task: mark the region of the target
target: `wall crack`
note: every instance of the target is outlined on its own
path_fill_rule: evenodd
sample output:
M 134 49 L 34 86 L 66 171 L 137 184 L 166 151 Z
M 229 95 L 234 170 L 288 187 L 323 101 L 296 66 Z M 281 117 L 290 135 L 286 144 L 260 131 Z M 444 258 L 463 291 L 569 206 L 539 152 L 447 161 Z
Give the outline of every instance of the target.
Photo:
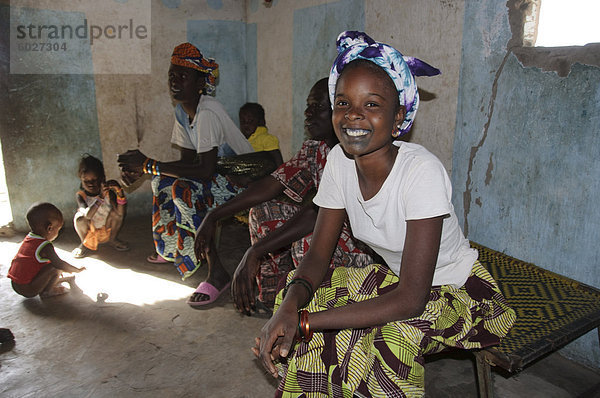
M 463 193 L 463 198 L 464 218 L 463 222 L 464 228 L 464 235 L 468 237 L 468 231 L 469 227 L 468 220 L 468 216 L 470 212 L 472 193 L 472 174 L 474 162 L 478 152 L 485 142 L 487 137 L 494 111 L 498 82 L 508 58 L 512 52 L 512 48 L 509 48 L 506 53 L 499 68 L 496 72 L 492 86 L 492 91 L 488 105 L 488 113 L 487 120 L 484 126 L 483 133 L 479 141 L 476 145 L 471 147 L 465 187 L 465 191 Z

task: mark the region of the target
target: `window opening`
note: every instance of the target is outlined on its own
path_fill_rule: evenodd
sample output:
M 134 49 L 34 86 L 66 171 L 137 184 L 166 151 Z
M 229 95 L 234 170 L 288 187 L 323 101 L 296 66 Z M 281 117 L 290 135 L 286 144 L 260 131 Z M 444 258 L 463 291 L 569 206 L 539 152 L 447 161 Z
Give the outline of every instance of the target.
M 6 226 L 13 221 L 11 208 L 9 200 L 8 192 L 5 175 L 4 164 L 2 153 L 1 143 L 0 146 L 0 227 Z
M 600 29 L 597 22 L 598 17 L 600 14 L 600 1 L 596 0 L 572 0 L 568 1 L 560 0 L 541 0 L 539 7 L 539 12 L 537 28 L 537 37 L 534 41 L 536 47 L 548 47 L 581 46 L 591 43 L 595 43 L 600 42 Z M 524 29 L 526 38 L 532 27 L 528 25 L 535 13 L 526 19 Z

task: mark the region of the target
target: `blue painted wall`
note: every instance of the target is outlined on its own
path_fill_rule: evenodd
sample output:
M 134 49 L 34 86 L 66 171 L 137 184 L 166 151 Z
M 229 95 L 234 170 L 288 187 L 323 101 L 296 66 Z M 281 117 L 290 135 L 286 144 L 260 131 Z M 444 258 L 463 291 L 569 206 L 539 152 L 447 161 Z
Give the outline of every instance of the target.
M 0 6 L 0 136 L 8 188 L 15 226 L 19 229 L 28 230 L 24 215 L 30 204 L 37 201 L 49 201 L 58 206 L 63 212 L 67 225 L 72 217 L 76 206 L 74 196 L 79 184 L 77 173 L 79 157 L 86 152 L 101 158 L 101 152 L 96 105 L 94 76 L 89 74 L 20 75 L 9 73 L 9 32 L 10 12 L 8 6 Z M 91 65 L 91 60 L 82 63 Z
M 258 80 L 257 61 L 257 27 L 256 23 L 246 24 L 246 32 L 245 36 L 246 46 L 246 87 L 247 91 L 246 102 L 258 102 L 258 93 L 257 84 Z
M 304 133 L 304 112 L 306 105 L 306 99 L 311 88 L 317 80 L 327 76 L 337 53 L 335 42 L 340 32 L 347 30 L 364 30 L 365 13 L 363 0 L 346 0 L 297 10 L 294 12 L 293 41 L 292 85 L 293 93 L 293 130 L 292 145 L 293 153 L 299 150 L 305 138 Z
M 465 231 L 470 239 L 596 287 L 600 287 L 600 274 L 598 270 L 600 255 L 600 208 L 596 205 L 600 192 L 600 68 L 575 64 L 568 77 L 563 78 L 552 72 L 544 72 L 537 68 L 522 66 L 514 55 L 507 51 L 507 43 L 511 37 L 506 0 L 483 0 L 475 2 L 465 2 L 465 12 L 459 98 L 453 158 L 453 198 L 457 215 L 463 220 Z M 600 367 L 600 355 L 597 332 L 593 331 L 565 348 L 562 353 L 586 364 Z
M 214 58 L 219 65 L 219 81 L 216 92 L 216 97 L 223 105 L 234 121 L 239 125 L 238 116 L 239 108 L 246 102 L 247 94 L 247 55 L 248 47 L 246 43 L 246 33 L 255 35 L 249 41 L 256 43 L 256 28 L 250 27 L 246 30 L 246 23 L 239 21 L 197 20 L 189 20 L 187 24 L 187 38 L 189 42 L 197 46 L 205 57 Z M 256 46 L 253 46 L 254 51 L 250 58 L 255 64 L 248 69 L 256 71 Z M 256 93 L 256 78 L 252 89 Z

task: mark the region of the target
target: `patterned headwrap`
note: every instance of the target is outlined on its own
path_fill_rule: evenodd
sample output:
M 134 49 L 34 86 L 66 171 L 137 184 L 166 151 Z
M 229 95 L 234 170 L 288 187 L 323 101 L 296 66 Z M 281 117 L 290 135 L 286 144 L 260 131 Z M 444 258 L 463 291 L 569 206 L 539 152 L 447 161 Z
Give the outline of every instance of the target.
M 174 48 L 171 59 L 171 64 L 191 68 L 203 72 L 206 76 L 205 94 L 214 96 L 216 88 L 216 80 L 219 74 L 218 69 L 218 65 L 213 58 L 204 58 L 199 49 L 190 43 L 182 43 Z
M 406 111 L 405 119 L 397 131 L 392 132 L 393 137 L 397 137 L 409 131 L 413 123 L 419 104 L 419 97 L 414 76 L 432 76 L 440 74 L 440 70 L 416 58 L 403 56 L 400 52 L 388 45 L 376 42 L 363 32 L 355 31 L 345 31 L 339 35 L 336 42 L 338 54 L 331 69 L 328 82 L 330 99 L 333 107 L 336 85 L 337 81 L 344 67 L 349 63 L 357 59 L 364 59 L 372 62 L 381 67 L 390 77 L 394 83 L 398 92 L 400 106 L 404 106 Z

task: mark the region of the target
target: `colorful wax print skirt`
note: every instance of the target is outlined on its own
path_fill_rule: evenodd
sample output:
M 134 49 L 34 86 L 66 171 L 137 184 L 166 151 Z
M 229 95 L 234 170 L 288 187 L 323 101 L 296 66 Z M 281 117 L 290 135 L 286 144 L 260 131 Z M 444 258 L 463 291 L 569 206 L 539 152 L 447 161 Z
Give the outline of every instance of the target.
M 184 279 L 192 275 L 199 266 L 199 261 L 196 257 L 194 250 L 195 233 L 208 211 L 226 202 L 241 192 L 243 188 L 236 185 L 227 178 L 219 174 L 215 174 L 212 179 L 204 181 L 182 178 L 175 178 L 163 176 L 154 176 L 152 180 L 153 202 L 152 223 L 153 237 L 157 253 L 165 259 L 173 262 L 176 268 Z
M 283 376 L 275 396 L 280 397 L 354 397 L 420 397 L 424 395 L 424 355 L 439 352 L 448 347 L 467 349 L 475 349 L 497 344 L 508 332 L 515 320 L 515 313 L 508 305 L 493 279 L 477 260 L 464 286 L 457 288 L 447 285 L 433 287 L 424 312 L 418 317 L 402 321 L 391 322 L 381 327 L 315 332 L 309 343 L 299 342 L 288 356 L 287 362 L 278 365 Z M 329 270 L 325 279 L 306 308 L 311 313 L 376 297 L 395 288 L 399 279 L 387 266 L 374 264 L 362 269 L 341 267 Z M 278 293 L 276 307 L 281 301 L 281 293 Z M 288 281 L 294 276 L 290 273 Z

